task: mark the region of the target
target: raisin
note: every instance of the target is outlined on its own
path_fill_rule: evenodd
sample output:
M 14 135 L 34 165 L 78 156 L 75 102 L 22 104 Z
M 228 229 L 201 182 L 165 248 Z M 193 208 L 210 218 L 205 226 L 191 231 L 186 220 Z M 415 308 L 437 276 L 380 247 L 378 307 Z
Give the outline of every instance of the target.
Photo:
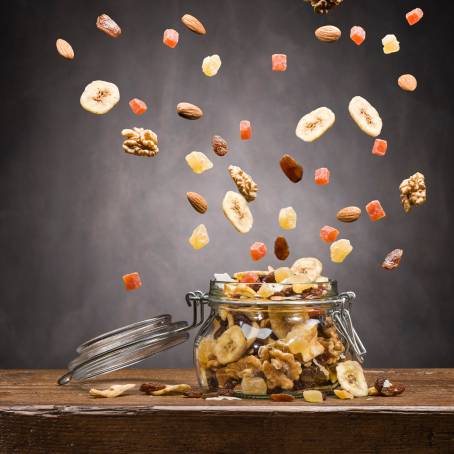
M 274 271 L 272 271 L 270 272 L 262 278 L 262 282 L 269 283 L 276 283 Z
M 261 347 L 265 345 L 265 340 L 263 339 L 256 339 L 252 345 L 251 353 L 249 354 L 258 356 L 258 352 L 260 348 Z
M 396 249 L 387 254 L 382 264 L 382 267 L 389 270 L 397 268 L 399 265 L 403 254 L 403 250 L 401 249 Z
M 231 378 L 227 380 L 224 385 L 224 388 L 229 390 L 233 390 L 238 383 L 239 383 L 238 380 L 236 380 Z
M 225 320 L 223 320 L 219 318 L 220 327 L 214 332 L 213 337 L 215 339 L 219 338 L 227 329 L 228 327 L 228 323 L 227 319 Z
M 278 236 L 275 241 L 274 248 L 275 255 L 278 259 L 283 261 L 287 259 L 290 253 L 289 248 L 287 241 L 284 237 L 280 236 Z
M 252 325 L 252 323 L 250 319 L 245 314 L 241 313 L 235 313 L 233 317 L 234 317 L 234 320 L 235 324 L 240 326 L 240 327 L 244 324 L 248 325 Z
M 149 395 L 153 394 L 151 393 L 157 391 L 164 389 L 166 386 L 159 383 L 154 382 L 151 382 L 147 383 L 141 384 L 140 391 L 145 393 L 145 394 Z
M 198 391 L 194 391 L 190 390 L 183 393 L 183 396 L 187 398 L 200 398 L 202 397 L 202 393 Z

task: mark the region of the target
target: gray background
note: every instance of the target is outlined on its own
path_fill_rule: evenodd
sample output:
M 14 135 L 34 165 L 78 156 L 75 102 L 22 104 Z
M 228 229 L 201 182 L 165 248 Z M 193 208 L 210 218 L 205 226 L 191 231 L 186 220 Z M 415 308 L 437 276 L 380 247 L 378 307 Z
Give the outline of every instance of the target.
M 302 0 L 248 1 L 25 1 L 10 3 L 2 16 L 2 108 L 3 144 L 0 156 L 0 367 L 64 367 L 78 343 L 108 329 L 165 312 L 181 320 L 191 317 L 183 298 L 187 291 L 206 288 L 212 273 L 255 268 L 247 252 L 252 241 L 265 241 L 270 249 L 279 229 L 277 218 L 280 207 L 293 206 L 299 215 L 297 230 L 286 233 L 291 249 L 290 264 L 300 256 L 317 256 L 325 263 L 325 275 L 338 279 L 341 289 L 358 293 L 353 320 L 368 349 L 368 367 L 453 367 L 452 206 L 453 65 L 448 42 L 452 33 L 452 14 L 434 1 L 349 0 L 325 17 L 316 16 Z M 226 190 L 235 189 L 225 168 L 234 163 L 251 173 L 260 186 L 258 198 L 251 206 L 255 221 L 253 230 L 242 237 L 226 220 L 219 206 Z M 361 132 L 350 118 L 346 107 L 353 96 L 364 95 L 380 112 L 384 122 L 382 137 L 388 140 L 389 150 L 385 159 L 370 155 L 373 139 Z M 122 101 L 109 114 L 97 117 L 81 109 L 78 99 L 86 84 L 98 78 L 118 84 Z M 335 126 L 317 143 L 303 144 L 293 132 L 301 115 L 326 104 L 337 114 Z M 155 159 L 135 158 L 122 153 L 120 130 L 132 126 L 148 127 L 158 133 L 161 151 Z M 429 203 L 406 216 L 399 202 L 398 183 L 418 170 L 426 175 Z M 342 265 L 331 264 L 328 247 L 318 239 L 319 228 L 326 224 L 337 226 L 356 248 Z M 336 222 L 335 211 L 348 204 L 362 207 L 372 199 L 380 199 L 388 217 L 374 224 L 365 216 L 351 226 Z M 149 366 L 191 366 L 190 342 L 145 362 Z M 295 186 L 282 174 L 278 162 L 282 153 L 292 153 L 305 167 L 305 178 Z M 193 149 L 207 153 L 215 167 L 202 175 L 192 174 L 183 157 Z M 123 28 L 123 37 L 114 41 L 95 28 L 96 17 L 104 12 L 112 16 Z M 200 121 L 185 121 L 175 114 L 176 103 L 185 100 L 200 105 L 206 114 Z M 206 248 L 194 252 L 186 241 L 195 226 L 204 222 L 212 239 Z M 344 37 L 336 44 L 319 43 L 312 34 L 322 24 L 338 25 Z M 187 31 L 178 19 L 188 11 L 204 21 L 209 33 L 204 38 Z M 199 69 L 203 58 L 216 52 L 224 62 L 217 77 L 207 79 Z M 379 266 L 385 254 L 396 247 L 405 251 L 400 269 L 389 273 Z M 200 216 L 187 204 L 186 191 L 198 191 L 208 199 L 208 213 Z M 120 276 L 138 270 L 145 284 L 139 291 L 126 293 Z M 415 93 L 402 92 L 396 85 L 398 75 L 409 72 L 415 74 L 420 84 Z M 400 53 L 385 56 L 381 50 L 381 37 L 394 32 L 402 44 Z M 75 48 L 75 61 L 65 61 L 55 51 L 55 38 L 65 37 Z M 214 155 L 209 144 L 215 132 L 229 141 L 230 151 L 224 159 Z M 331 185 L 318 188 L 313 182 L 314 169 L 323 165 L 332 169 Z M 271 72 L 271 53 L 288 53 L 288 70 L 284 73 Z M 146 100 L 150 110 L 142 117 L 134 117 L 127 104 L 133 96 Z M 403 14 L 417 5 L 423 8 L 426 15 L 420 24 L 409 28 Z M 348 39 L 350 27 L 359 24 L 367 30 L 367 40 L 359 48 Z M 161 43 L 164 28 L 180 30 L 179 46 L 172 50 Z M 239 120 L 250 119 L 254 137 L 248 142 L 239 141 Z M 280 265 L 271 252 L 260 265 Z

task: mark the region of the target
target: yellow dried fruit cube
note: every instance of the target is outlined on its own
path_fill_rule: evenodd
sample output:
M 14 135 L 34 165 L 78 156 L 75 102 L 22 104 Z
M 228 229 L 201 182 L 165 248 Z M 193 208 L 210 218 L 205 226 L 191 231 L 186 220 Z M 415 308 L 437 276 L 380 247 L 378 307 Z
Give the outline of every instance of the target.
M 209 243 L 209 237 L 208 232 L 204 224 L 199 224 L 193 231 L 191 236 L 188 241 L 195 250 L 201 249 Z
M 279 267 L 281 268 L 277 268 L 274 272 L 275 279 L 277 283 L 279 283 L 286 279 L 291 275 L 291 271 L 290 268 L 286 267 Z
M 297 214 L 293 208 L 294 207 L 285 207 L 287 208 L 282 208 L 279 213 L 279 224 L 282 229 L 287 230 L 295 229 L 296 228 L 297 218 Z
M 400 44 L 395 35 L 393 34 L 388 34 L 382 39 L 383 51 L 386 54 L 394 53 L 399 51 L 400 49 Z
M 305 401 L 312 403 L 322 403 L 323 401 L 323 395 L 320 391 L 316 390 L 307 390 L 303 391 L 303 397 Z
M 185 158 L 187 163 L 194 173 L 200 174 L 212 168 L 213 164 L 205 154 L 201 152 L 195 151 L 190 152 Z
M 334 391 L 335 395 L 340 399 L 354 399 L 354 396 L 349 392 L 345 390 L 341 389 L 337 389 L 335 390 Z
M 272 285 L 265 283 L 263 283 L 257 293 L 258 296 L 262 298 L 268 298 L 274 294 L 275 292 L 275 290 Z
M 220 68 L 222 63 L 220 58 L 219 55 L 215 54 L 214 55 L 205 57 L 202 64 L 202 70 L 205 75 L 209 77 L 215 76 L 218 72 Z
M 351 252 L 354 249 L 349 240 L 345 239 L 341 239 L 334 242 L 330 245 L 330 254 L 332 262 L 337 263 L 342 263 L 345 259 Z

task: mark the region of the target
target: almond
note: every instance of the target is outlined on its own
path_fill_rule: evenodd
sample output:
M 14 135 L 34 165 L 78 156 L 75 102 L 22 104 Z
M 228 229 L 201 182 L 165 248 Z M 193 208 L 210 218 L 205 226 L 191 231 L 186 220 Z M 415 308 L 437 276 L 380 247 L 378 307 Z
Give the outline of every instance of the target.
M 415 77 L 413 75 L 409 74 L 402 74 L 398 79 L 398 84 L 401 89 L 405 91 L 414 91 L 417 87 L 417 81 Z
M 338 211 L 336 217 L 339 221 L 348 223 L 356 221 L 360 216 L 361 214 L 361 209 L 357 207 L 353 206 L 349 206 L 342 209 Z
M 187 198 L 189 202 L 196 211 L 202 214 L 206 212 L 208 208 L 208 206 L 207 202 L 204 197 L 199 194 L 195 192 L 187 192 Z
M 203 112 L 201 108 L 197 106 L 190 103 L 184 102 L 182 102 L 177 105 L 177 113 L 182 117 L 191 120 L 195 120 L 200 118 L 203 116 Z
M 292 182 L 297 183 L 302 179 L 303 175 L 303 167 L 291 156 L 286 154 L 281 157 L 280 164 L 281 168 L 284 173 Z
M 122 32 L 121 29 L 116 22 L 107 15 L 102 13 L 97 19 L 96 25 L 98 29 L 102 31 L 112 38 L 116 38 L 120 36 Z
M 204 35 L 206 34 L 206 30 L 203 24 L 195 17 L 191 15 L 187 14 L 183 15 L 185 16 L 182 16 L 181 20 L 186 27 L 190 30 L 197 34 Z
M 67 59 L 72 60 L 74 57 L 74 52 L 72 47 L 68 42 L 63 39 L 59 38 L 56 42 L 56 47 L 59 54 L 63 57 Z
M 315 30 L 315 35 L 318 40 L 324 42 L 334 42 L 340 39 L 341 35 L 341 30 L 334 26 L 328 25 L 326 26 L 322 26 Z

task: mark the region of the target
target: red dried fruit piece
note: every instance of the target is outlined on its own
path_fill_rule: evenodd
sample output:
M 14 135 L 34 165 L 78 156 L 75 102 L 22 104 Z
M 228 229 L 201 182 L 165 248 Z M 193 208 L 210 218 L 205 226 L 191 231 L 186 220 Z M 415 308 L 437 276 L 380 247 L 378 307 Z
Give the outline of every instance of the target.
M 252 272 L 247 272 L 240 280 L 241 283 L 254 283 L 259 281 L 259 279 L 258 275 Z
M 280 236 L 278 236 L 275 241 L 274 248 L 275 255 L 278 259 L 283 261 L 287 259 L 289 255 L 289 247 L 287 241 L 284 237 Z
M 329 183 L 330 176 L 330 172 L 328 168 L 320 168 L 315 170 L 315 183 L 318 185 L 328 185 Z
M 250 253 L 252 260 L 256 261 L 260 260 L 265 256 L 267 252 L 267 248 L 265 244 L 261 242 L 254 242 L 250 248 Z
M 286 71 L 287 67 L 287 55 L 285 54 L 273 54 L 272 57 L 272 70 L 275 71 Z
M 382 218 L 386 216 L 386 214 L 379 201 L 377 200 L 373 200 L 366 205 L 366 210 L 372 222 L 373 221 L 377 221 Z
M 363 43 L 366 38 L 366 33 L 364 29 L 362 27 L 358 26 L 354 26 L 351 28 L 350 37 L 351 39 L 355 44 L 360 45 Z
M 338 229 L 325 225 L 320 230 L 320 238 L 325 242 L 329 244 L 335 241 L 340 233 Z
M 397 268 L 399 265 L 403 254 L 403 250 L 401 249 L 396 249 L 387 254 L 382 264 L 382 267 L 389 270 Z
M 147 111 L 147 106 L 145 102 L 137 98 L 134 98 L 129 101 L 129 105 L 133 113 L 137 115 L 141 115 Z
M 246 120 L 242 120 L 241 122 L 240 120 L 240 136 L 241 140 L 247 140 L 251 139 L 252 134 L 251 125 L 250 121 Z
M 423 16 L 423 12 L 421 8 L 416 8 L 411 11 L 407 13 L 406 14 L 406 19 L 408 23 L 410 26 L 414 25 L 421 20 Z
M 142 286 L 142 282 L 139 273 L 135 272 L 133 273 L 127 274 L 123 276 L 123 281 L 125 286 L 128 291 L 135 290 L 141 287 Z
M 379 139 L 375 139 L 374 146 L 373 144 L 372 154 L 379 156 L 383 156 L 386 154 L 387 150 L 387 141 L 385 140 Z
M 167 29 L 164 31 L 163 38 L 163 43 L 169 47 L 171 48 L 175 48 L 177 46 L 179 38 L 179 34 L 176 30 L 172 29 Z
M 279 393 L 277 394 L 272 394 L 271 393 L 270 398 L 272 401 L 283 402 L 291 402 L 295 400 L 294 396 L 287 394 L 283 393 Z

